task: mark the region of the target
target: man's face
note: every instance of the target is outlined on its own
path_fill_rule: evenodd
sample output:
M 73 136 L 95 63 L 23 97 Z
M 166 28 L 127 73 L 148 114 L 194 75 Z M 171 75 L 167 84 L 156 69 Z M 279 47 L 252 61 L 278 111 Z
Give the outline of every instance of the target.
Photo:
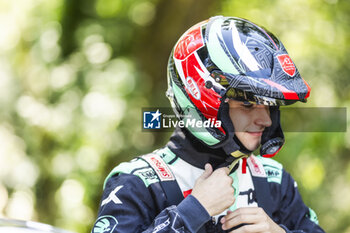
M 228 101 L 230 109 L 229 112 L 230 117 L 235 129 L 235 134 L 240 141 L 248 150 L 253 151 L 258 148 L 261 142 L 261 137 L 263 132 L 265 128 L 271 126 L 272 122 L 270 116 L 269 107 L 264 105 L 250 104 L 245 104 L 244 102 L 232 100 Z

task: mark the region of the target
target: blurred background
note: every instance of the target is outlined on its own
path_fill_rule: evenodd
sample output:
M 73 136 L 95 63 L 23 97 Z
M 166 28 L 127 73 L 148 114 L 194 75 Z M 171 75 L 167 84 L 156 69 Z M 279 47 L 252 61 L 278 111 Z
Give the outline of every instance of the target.
M 243 17 L 264 26 L 281 39 L 302 75 L 310 83 L 312 90 L 307 107 L 350 107 L 350 23 L 350 0 L 248 0 L 224 0 L 220 1 L 204 0 L 46 0 L 0 0 L 0 217 L 38 221 L 81 233 L 90 231 L 97 214 L 104 179 L 113 167 L 119 163 L 162 146 L 169 139 L 169 133 L 150 133 L 141 131 L 141 107 L 170 106 L 164 94 L 166 89 L 166 64 L 170 51 L 180 35 L 192 25 L 213 15 L 222 15 Z M 321 226 L 329 233 L 350 233 L 350 136 L 348 127 L 346 133 L 286 133 L 286 144 L 276 159 L 281 162 L 297 181 L 305 202 L 317 212 Z

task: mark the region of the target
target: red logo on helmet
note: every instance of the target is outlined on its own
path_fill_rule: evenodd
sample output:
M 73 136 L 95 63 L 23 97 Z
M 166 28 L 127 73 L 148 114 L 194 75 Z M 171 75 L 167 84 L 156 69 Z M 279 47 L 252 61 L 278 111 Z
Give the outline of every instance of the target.
M 199 100 L 201 96 L 200 91 L 196 83 L 191 77 L 187 77 L 186 81 L 187 83 L 187 88 L 191 94 L 195 99 Z
M 195 51 L 204 45 L 203 39 L 202 36 L 201 29 L 200 25 L 195 25 L 185 34 L 181 37 L 176 46 L 174 52 L 174 58 L 181 60 L 185 59 L 187 57 Z
M 285 54 L 277 56 L 279 62 L 284 72 L 288 74 L 290 77 L 294 76 L 296 70 L 294 65 L 291 59 L 288 54 Z

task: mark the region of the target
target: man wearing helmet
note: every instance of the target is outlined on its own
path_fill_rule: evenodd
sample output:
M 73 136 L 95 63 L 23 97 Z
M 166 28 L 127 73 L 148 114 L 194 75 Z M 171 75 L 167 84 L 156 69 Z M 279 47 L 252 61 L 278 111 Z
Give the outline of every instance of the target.
M 277 154 L 285 141 L 280 124 L 279 106 L 291 104 L 297 101 L 305 102 L 310 93 L 310 87 L 302 78 L 283 45 L 274 35 L 262 28 L 244 19 L 218 16 L 197 24 L 184 33 L 175 46 L 170 56 L 168 64 L 168 87 L 167 95 L 179 120 L 188 121 L 201 121 L 210 120 L 221 123 L 219 127 L 196 127 L 190 124 L 185 128 L 177 128 L 165 147 L 117 166 L 106 179 L 98 218 L 91 232 L 271 232 L 325 232 L 319 227 L 315 213 L 303 203 L 295 182 L 279 163 L 269 158 Z M 255 156 L 251 153 L 260 147 L 260 156 Z

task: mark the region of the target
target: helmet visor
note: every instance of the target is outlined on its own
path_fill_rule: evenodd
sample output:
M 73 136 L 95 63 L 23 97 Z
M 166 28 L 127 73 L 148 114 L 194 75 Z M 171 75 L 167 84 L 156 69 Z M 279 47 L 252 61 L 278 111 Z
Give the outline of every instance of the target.
M 306 99 L 299 100 L 284 99 L 276 98 L 269 96 L 262 95 L 259 93 L 269 93 L 269 91 L 264 91 L 272 88 L 266 84 L 260 79 L 256 77 L 251 77 L 244 75 L 234 75 L 216 70 L 211 72 L 211 77 L 218 83 L 225 88 L 225 94 L 221 93 L 225 100 L 226 98 L 241 101 L 247 101 L 253 103 L 271 106 L 289 105 L 293 104 L 298 101 L 306 102 Z M 250 83 L 254 81 L 258 84 L 254 87 L 256 88 L 252 88 Z M 257 93 L 254 93 L 253 90 L 256 90 Z M 250 80 L 250 82 L 245 80 Z

